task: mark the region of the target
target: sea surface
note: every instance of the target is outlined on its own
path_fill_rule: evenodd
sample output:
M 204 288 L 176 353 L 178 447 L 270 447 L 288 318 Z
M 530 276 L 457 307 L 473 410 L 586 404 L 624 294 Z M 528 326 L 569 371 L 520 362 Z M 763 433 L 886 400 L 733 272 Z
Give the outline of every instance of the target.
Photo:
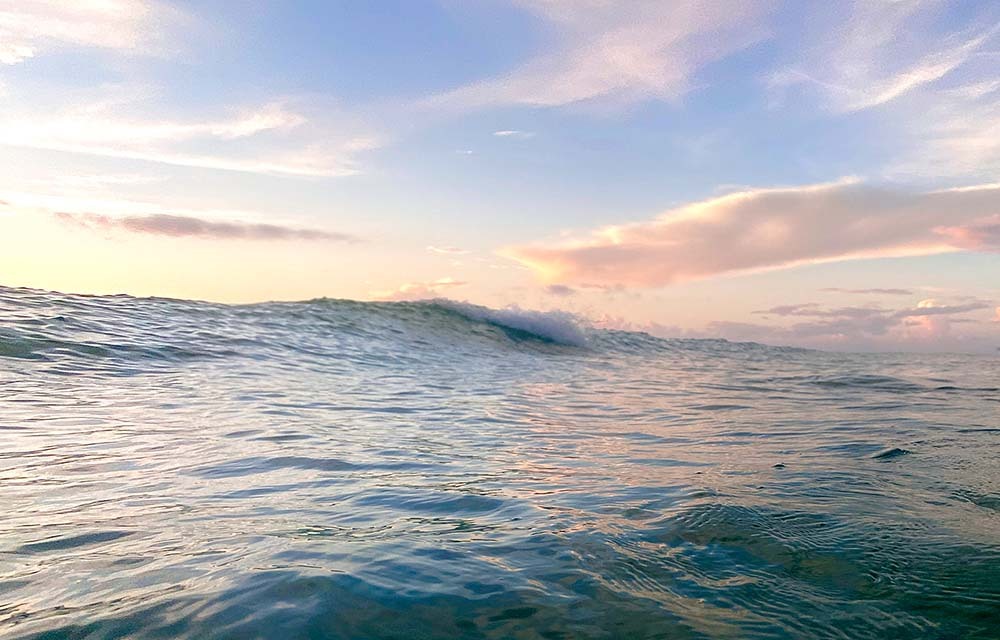
M 850 355 L 709 340 L 662 340 L 644 334 L 589 329 L 565 315 L 493 310 L 453 302 L 373 303 L 332 300 L 238 306 L 121 296 L 84 296 L 0 287 L 0 638 L 388 639 L 755 638 L 1000 638 L 1000 358 L 962 355 Z

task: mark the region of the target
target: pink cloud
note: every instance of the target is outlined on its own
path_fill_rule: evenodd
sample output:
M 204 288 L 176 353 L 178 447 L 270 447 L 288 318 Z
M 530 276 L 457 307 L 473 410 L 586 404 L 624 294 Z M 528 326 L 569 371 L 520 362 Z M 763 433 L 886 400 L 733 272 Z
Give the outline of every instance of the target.
M 955 246 L 974 251 L 993 252 L 1000 252 L 1000 214 L 991 218 L 968 226 L 947 227 L 939 228 L 938 232 L 949 238 Z
M 853 181 L 797 187 L 747 190 L 681 206 L 648 221 L 602 228 L 575 242 L 511 247 L 502 253 L 535 270 L 545 281 L 567 284 L 591 283 L 603 285 L 656 286 L 730 273 L 793 267 L 798 265 L 862 258 L 923 255 L 974 248 L 991 250 L 992 216 L 1000 215 L 1000 186 L 927 192 L 916 192 L 869 185 Z

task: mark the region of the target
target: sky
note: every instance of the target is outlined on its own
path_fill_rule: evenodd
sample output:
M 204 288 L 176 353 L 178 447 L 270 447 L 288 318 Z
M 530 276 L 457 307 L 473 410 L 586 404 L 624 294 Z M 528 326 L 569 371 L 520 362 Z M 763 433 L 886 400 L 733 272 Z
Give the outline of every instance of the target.
M 399 300 L 445 297 L 489 306 L 568 310 L 602 327 L 639 330 L 667 337 L 716 337 L 839 350 L 996 352 L 1000 347 L 1000 4 L 986 1 L 878 0 L 811 2 L 768 0 L 409 0 L 332 1 L 0 0 L 0 284 L 82 293 L 122 293 L 234 302 L 335 298 Z

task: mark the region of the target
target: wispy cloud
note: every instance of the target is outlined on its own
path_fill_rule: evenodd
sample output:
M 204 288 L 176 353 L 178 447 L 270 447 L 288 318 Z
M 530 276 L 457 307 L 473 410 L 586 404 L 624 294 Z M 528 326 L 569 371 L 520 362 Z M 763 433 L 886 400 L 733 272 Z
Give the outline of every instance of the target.
M 178 116 L 166 109 L 145 86 L 106 84 L 82 90 L 45 93 L 23 80 L 5 89 L 5 99 L 0 107 L 0 145 L 91 155 L 196 168 L 314 177 L 345 176 L 361 172 L 356 156 L 381 144 L 378 137 L 327 104 L 313 105 L 311 109 L 293 108 L 289 99 L 277 99 L 243 108 L 219 108 L 199 116 Z M 17 64 L 50 52 L 73 51 L 74 55 L 97 51 L 113 51 L 125 54 L 158 54 L 179 51 L 177 35 L 190 30 L 191 18 L 167 3 L 156 0 L 90 0 L 72 3 L 53 0 L 25 0 L 0 4 L 0 63 Z M 127 78 L 124 68 L 108 65 L 110 75 Z
M 470 251 L 454 246 L 438 246 L 430 245 L 426 247 L 427 251 L 432 253 L 446 255 L 466 255 L 470 253 Z
M 994 180 L 1000 171 L 1000 84 L 994 59 L 988 80 L 970 80 L 952 90 L 942 90 L 923 97 L 916 105 L 896 115 L 905 131 L 904 155 L 889 167 L 889 174 L 940 177 L 985 177 Z
M 91 213 L 55 212 L 55 216 L 63 222 L 95 230 L 105 231 L 118 230 L 132 233 L 154 235 L 178 238 L 201 238 L 221 240 L 307 240 L 345 242 L 355 242 L 357 238 L 348 234 L 271 224 L 233 221 L 214 221 L 194 217 L 162 214 L 116 217 Z
M 395 301 L 419 300 L 440 297 L 445 291 L 455 288 L 464 286 L 469 283 L 449 277 L 445 277 L 431 282 L 414 282 L 406 283 L 394 290 L 376 292 L 372 292 L 372 298 L 378 300 Z
M 673 100 L 690 90 L 696 74 L 704 65 L 720 59 L 763 38 L 766 32 L 759 19 L 772 3 L 741 0 L 677 0 L 669 3 L 656 0 L 516 0 L 517 4 L 546 22 L 557 35 L 556 42 L 549 51 L 505 75 L 465 86 L 431 100 L 432 104 L 467 108 L 498 105 L 556 106 L 594 100 L 602 100 L 625 104 L 646 99 Z
M 771 80 L 773 86 L 805 84 L 821 92 L 832 110 L 845 112 L 857 111 L 880 106 L 941 80 L 971 60 L 997 32 L 996 26 L 985 21 L 942 35 L 934 30 L 935 3 L 910 0 L 892 1 L 858 0 L 849 4 L 847 20 L 839 10 L 835 15 L 837 21 L 796 64 L 775 74 Z
M 795 86 L 820 97 L 827 110 L 841 114 L 872 110 L 884 119 L 887 135 L 898 135 L 897 156 L 886 169 L 887 175 L 994 177 L 1000 168 L 1000 77 L 997 72 L 997 48 L 1000 44 L 1000 13 L 995 6 L 967 12 L 942 11 L 943 3 L 912 0 L 888 1 L 859 0 L 849 4 L 846 21 L 840 8 L 832 13 L 836 21 L 832 27 L 819 17 L 812 22 L 826 25 L 824 33 L 816 34 L 816 46 L 799 54 L 799 59 L 771 76 L 770 85 L 780 96 Z
M 147 0 L 110 0 L 71 2 L 55 0 L 20 0 L 16 2 L 5 2 L 0 8 L 0 64 L 14 65 L 48 52 L 75 47 L 95 48 L 131 53 L 151 53 L 161 51 L 167 46 L 166 38 L 170 27 L 184 23 L 187 19 L 180 11 L 163 3 Z
M 508 248 L 501 253 L 532 268 L 547 281 L 612 285 L 653 286 L 735 272 L 781 268 L 846 259 L 922 255 L 973 248 L 968 238 L 980 239 L 980 229 L 991 229 L 992 217 L 1000 208 L 1000 186 L 976 189 L 917 192 L 863 184 L 856 181 L 841 182 L 788 188 L 758 189 L 735 193 L 675 208 L 650 221 L 603 228 L 578 241 L 550 246 L 536 245 Z M 988 233 L 975 249 L 991 250 Z
M 822 291 L 829 292 L 864 295 L 891 295 L 896 296 L 913 295 L 914 291 L 910 289 L 894 288 L 878 288 L 856 289 L 833 287 L 822 288 Z
M 128 112 L 144 105 L 123 104 L 112 96 L 50 111 L 36 105 L 30 109 L 0 109 L 0 144 L 200 168 L 315 177 L 352 175 L 360 171 L 356 155 L 379 145 L 378 139 L 370 134 L 352 135 L 337 131 L 336 123 L 310 118 L 281 101 L 232 112 L 221 117 L 183 120 L 153 117 L 139 108 L 140 115 L 129 117 Z
M 515 130 L 500 130 L 493 133 L 495 137 L 507 138 L 528 139 L 535 136 L 534 132 Z

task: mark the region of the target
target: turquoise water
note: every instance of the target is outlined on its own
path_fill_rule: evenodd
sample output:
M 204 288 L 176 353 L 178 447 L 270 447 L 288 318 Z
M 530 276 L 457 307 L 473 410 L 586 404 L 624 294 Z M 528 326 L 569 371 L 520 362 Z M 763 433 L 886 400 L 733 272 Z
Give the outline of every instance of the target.
M 528 638 L 999 638 L 1000 626 L 1000 359 L 977 356 L 846 355 L 715 341 L 655 339 L 647 335 L 582 329 L 565 316 L 494 311 L 449 303 L 364 303 L 330 300 L 238 306 L 119 296 L 90 297 L 0 287 L 0 638 Z

